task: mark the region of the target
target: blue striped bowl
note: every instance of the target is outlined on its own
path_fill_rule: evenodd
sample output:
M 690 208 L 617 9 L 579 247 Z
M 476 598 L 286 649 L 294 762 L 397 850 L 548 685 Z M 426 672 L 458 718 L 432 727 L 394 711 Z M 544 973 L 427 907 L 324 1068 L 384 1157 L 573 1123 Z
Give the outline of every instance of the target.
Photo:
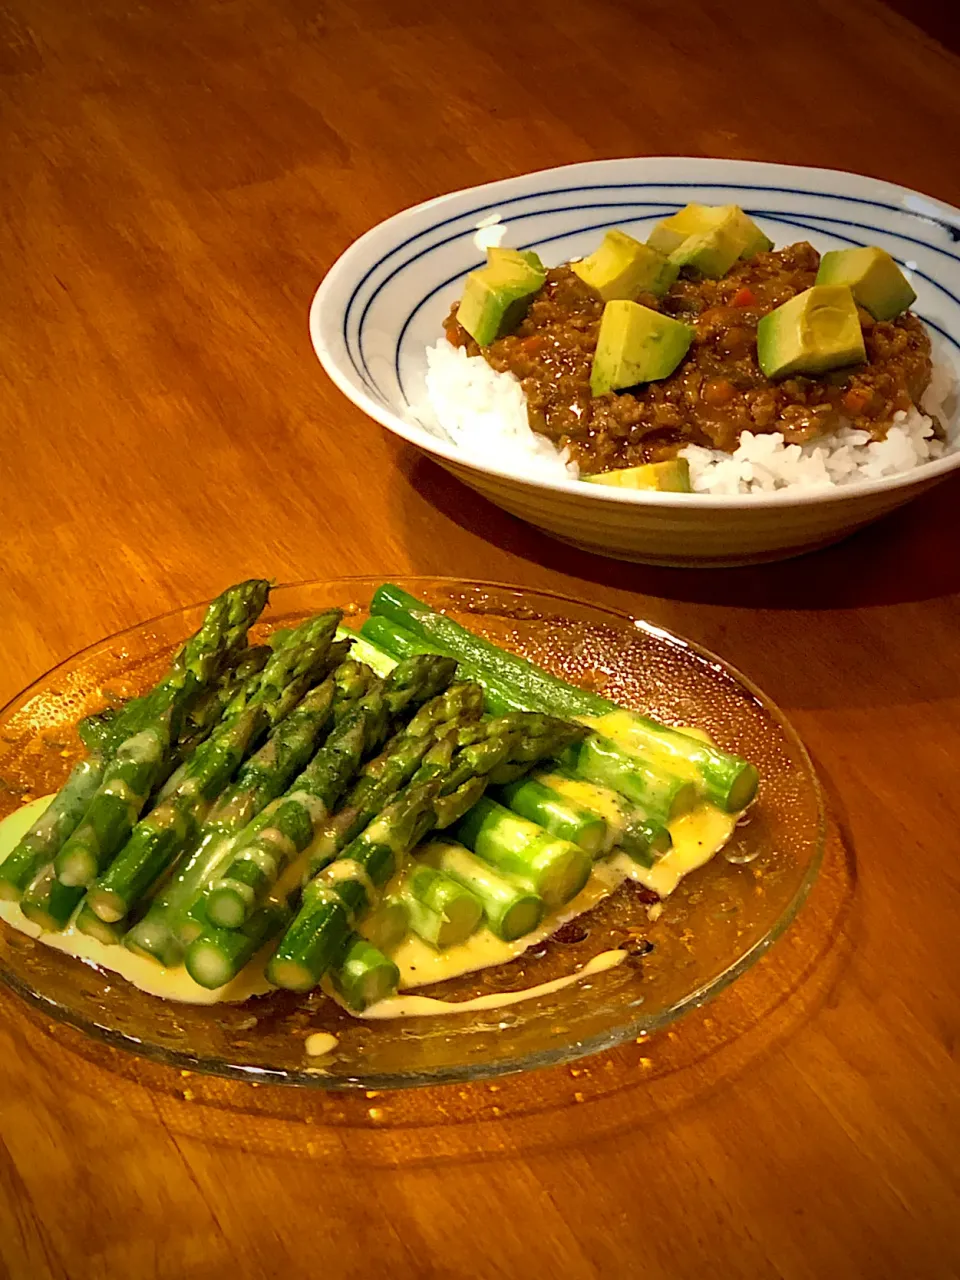
M 916 310 L 932 332 L 937 360 L 950 362 L 960 376 L 960 210 L 917 193 L 871 178 L 829 170 L 714 159 L 651 157 L 589 162 L 526 175 L 446 195 L 397 214 L 365 234 L 338 259 L 315 294 L 310 315 L 311 340 L 325 370 L 344 394 L 373 418 L 432 457 L 454 475 L 504 509 L 566 541 L 617 558 L 669 565 L 723 565 L 784 558 L 837 540 L 917 496 L 960 466 L 960 451 L 900 476 L 820 493 L 782 491 L 767 495 L 725 496 L 621 492 L 583 484 L 529 479 L 465 458 L 454 445 L 424 426 L 415 408 L 424 399 L 425 348 L 442 336 L 441 322 L 460 292 L 464 275 L 482 262 L 487 242 L 537 250 L 549 265 L 590 252 L 605 227 L 619 226 L 643 239 L 655 222 L 689 201 L 741 204 L 779 245 L 807 238 L 820 250 L 876 243 L 891 252 L 910 277 L 918 295 Z M 960 433 L 960 421 L 946 425 L 954 438 Z

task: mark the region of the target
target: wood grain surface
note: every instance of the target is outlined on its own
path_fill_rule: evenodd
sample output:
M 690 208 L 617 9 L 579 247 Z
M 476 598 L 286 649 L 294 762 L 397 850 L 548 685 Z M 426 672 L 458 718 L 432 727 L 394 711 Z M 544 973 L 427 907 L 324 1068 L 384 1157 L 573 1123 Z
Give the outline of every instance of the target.
M 0 0 L 0 702 L 77 648 L 159 611 L 206 597 L 248 573 L 288 580 L 358 574 L 440 573 L 548 587 L 628 609 L 716 649 L 778 699 L 808 741 L 831 797 L 834 825 L 822 880 L 788 938 L 731 990 L 660 1037 L 561 1071 L 399 1097 L 323 1099 L 194 1078 L 98 1052 L 0 995 L 0 1274 L 18 1280 L 180 1277 L 642 1277 L 937 1278 L 960 1276 L 958 1177 L 960 618 L 957 480 L 839 547 L 789 564 L 734 571 L 678 572 L 623 565 L 569 550 L 502 514 L 362 417 L 327 382 L 310 350 L 305 314 L 318 279 L 351 239 L 399 208 L 449 189 L 546 166 L 625 153 L 713 155 L 836 166 L 882 176 L 959 204 L 960 60 L 874 0 L 493 0 L 482 6 L 386 0 Z

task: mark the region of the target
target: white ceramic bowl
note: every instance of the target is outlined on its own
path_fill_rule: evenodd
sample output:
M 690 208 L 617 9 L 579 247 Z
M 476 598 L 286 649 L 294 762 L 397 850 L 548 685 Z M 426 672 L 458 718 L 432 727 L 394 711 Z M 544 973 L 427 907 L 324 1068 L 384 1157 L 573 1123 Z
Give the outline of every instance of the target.
M 823 492 L 733 496 L 623 492 L 579 483 L 526 479 L 469 459 L 422 424 L 414 407 L 424 401 L 425 348 L 442 336 L 442 321 L 460 292 L 464 275 L 481 263 L 487 242 L 537 249 L 550 265 L 590 252 L 605 227 L 620 226 L 643 238 L 655 222 L 689 201 L 741 204 L 778 245 L 807 238 L 820 250 L 875 243 L 889 250 L 908 273 L 919 297 L 915 309 L 932 331 L 936 358 L 960 368 L 960 211 L 921 194 L 867 177 L 829 170 L 714 159 L 651 157 L 590 162 L 529 174 L 446 195 L 397 214 L 362 236 L 334 264 L 315 295 L 310 314 L 311 338 L 322 365 L 339 388 L 365 412 L 504 509 L 566 541 L 612 557 L 668 565 L 723 565 L 783 558 L 835 541 L 912 499 L 960 467 L 960 451 L 903 475 Z M 956 439 L 960 422 L 945 424 Z

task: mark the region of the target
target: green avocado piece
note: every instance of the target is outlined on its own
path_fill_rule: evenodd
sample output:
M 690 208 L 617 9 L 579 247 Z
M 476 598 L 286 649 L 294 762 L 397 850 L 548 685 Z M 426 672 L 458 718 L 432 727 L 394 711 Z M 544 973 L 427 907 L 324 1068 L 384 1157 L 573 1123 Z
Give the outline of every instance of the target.
M 715 208 L 696 203 L 690 203 L 676 213 L 658 223 L 653 229 L 647 239 L 647 244 L 664 255 L 670 255 L 689 236 L 702 233 L 710 229 L 717 220 Z
M 689 463 L 684 457 L 596 474 L 583 478 L 591 483 L 614 487 L 674 492 L 691 492 Z
M 485 346 L 514 329 L 523 318 L 532 298 L 544 284 L 546 273 L 538 256 L 534 252 L 490 247 L 487 265 L 468 274 L 457 312 L 457 320 L 480 346 Z
M 866 355 L 857 306 L 850 288 L 846 286 L 814 285 L 766 315 L 759 322 L 757 333 L 757 352 L 759 364 L 766 377 L 773 378 L 796 373 L 813 375 L 865 361 Z
M 599 294 L 604 301 L 634 299 L 642 292 L 649 292 L 658 297 L 664 294 L 677 277 L 679 268 L 670 263 L 663 254 L 618 229 L 608 230 L 599 248 L 587 258 L 570 264 L 572 271 Z
M 498 246 L 488 246 L 487 251 L 488 265 L 495 265 L 499 267 L 509 267 L 521 270 L 526 265 L 545 276 L 546 270 L 538 254 L 531 250 L 516 250 Z
M 741 240 L 743 246 L 739 255 L 742 260 L 749 260 L 761 252 L 771 251 L 774 247 L 774 243 L 738 205 L 723 206 L 725 213 L 724 223 L 732 228 Z
M 693 339 L 694 331 L 690 326 L 629 300 L 613 300 L 606 303 L 603 314 L 590 377 L 591 393 L 596 396 L 645 382 L 666 378 L 675 370 L 685 355 Z
M 669 261 L 679 267 L 691 267 L 703 276 L 718 279 L 725 275 L 740 257 L 742 246 L 742 240 L 735 227 L 725 223 L 719 223 L 709 230 L 689 236 L 671 253 Z
M 916 294 L 891 255 L 877 246 L 828 251 L 823 255 L 816 279 L 816 285 L 848 285 L 857 303 L 862 306 L 878 321 L 890 320 L 909 308 L 916 299 Z
M 709 206 L 691 203 L 670 217 L 658 223 L 647 239 L 648 245 L 670 256 L 690 237 L 702 235 L 720 227 L 731 232 L 742 244 L 735 258 L 750 259 L 759 252 L 773 249 L 773 243 L 741 208 L 735 205 Z

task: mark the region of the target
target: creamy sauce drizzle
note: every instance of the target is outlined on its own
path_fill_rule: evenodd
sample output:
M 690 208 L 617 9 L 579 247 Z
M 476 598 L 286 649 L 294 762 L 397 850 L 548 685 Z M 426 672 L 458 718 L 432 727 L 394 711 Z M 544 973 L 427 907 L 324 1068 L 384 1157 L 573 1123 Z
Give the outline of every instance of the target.
M 366 1019 L 380 1019 L 417 1016 L 431 1016 L 500 1008 L 559 991 L 588 977 L 615 967 L 627 959 L 627 953 L 621 950 L 611 950 L 599 954 L 588 962 L 577 972 L 532 987 L 510 992 L 496 992 L 463 1001 L 446 1001 L 423 996 L 399 995 L 385 999 L 371 1006 L 359 1016 Z

